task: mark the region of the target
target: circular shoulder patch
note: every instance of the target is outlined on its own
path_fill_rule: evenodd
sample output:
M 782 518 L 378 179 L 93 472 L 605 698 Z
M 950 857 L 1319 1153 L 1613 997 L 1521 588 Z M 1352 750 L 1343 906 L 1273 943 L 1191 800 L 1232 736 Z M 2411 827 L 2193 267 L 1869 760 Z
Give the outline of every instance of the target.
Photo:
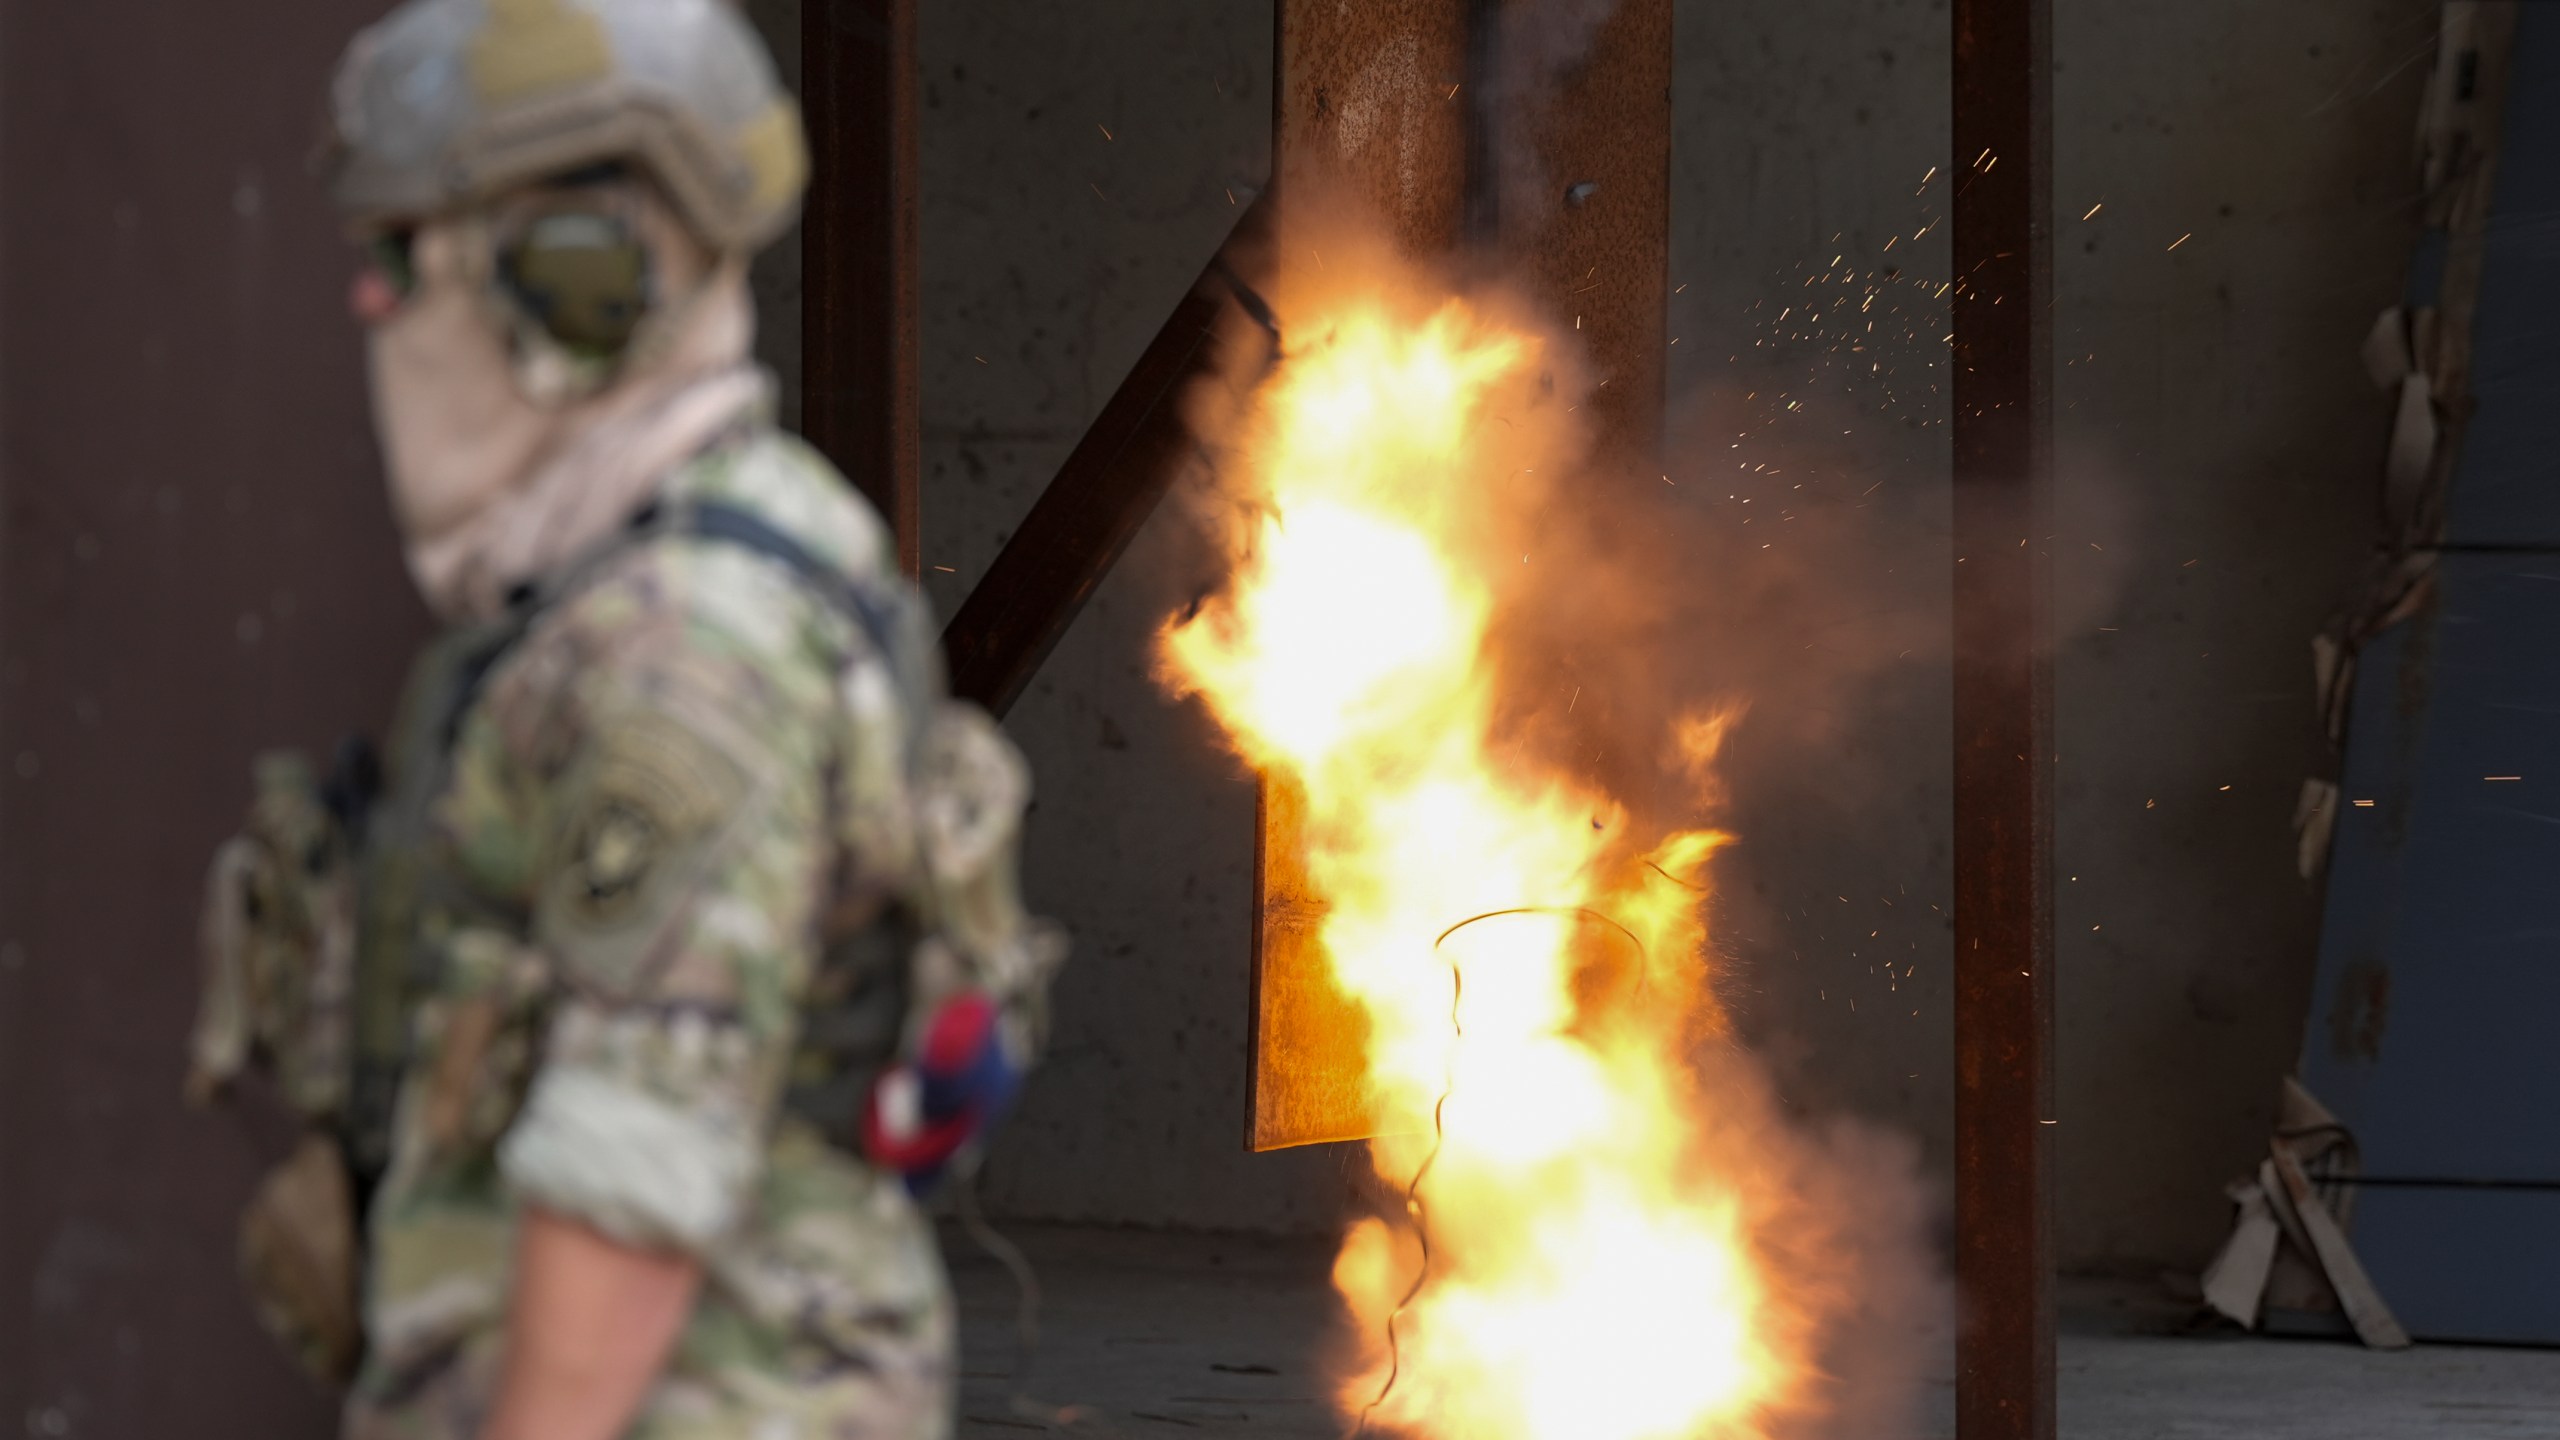
M 573 863 L 580 890 L 579 901 L 596 918 L 605 919 L 637 897 L 643 882 L 667 841 L 660 813 L 627 797 L 614 796 L 593 808 L 583 822 Z
M 588 759 L 568 776 L 566 805 L 540 903 L 540 926 L 548 938 L 586 953 L 564 957 L 583 970 L 611 973 L 629 969 L 699 881 L 712 851 L 750 797 L 747 767 L 674 717 L 657 711 L 619 716 L 589 739 Z

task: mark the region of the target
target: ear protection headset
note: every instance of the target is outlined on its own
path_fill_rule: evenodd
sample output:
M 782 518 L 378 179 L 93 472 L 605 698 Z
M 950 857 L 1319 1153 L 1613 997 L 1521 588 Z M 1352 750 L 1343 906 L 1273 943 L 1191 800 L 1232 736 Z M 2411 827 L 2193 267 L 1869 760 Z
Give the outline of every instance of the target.
M 494 238 L 495 280 L 521 313 L 581 364 L 609 369 L 620 360 L 657 297 L 651 258 L 628 206 L 607 184 L 624 178 L 620 167 L 603 167 L 564 178 L 555 201 Z

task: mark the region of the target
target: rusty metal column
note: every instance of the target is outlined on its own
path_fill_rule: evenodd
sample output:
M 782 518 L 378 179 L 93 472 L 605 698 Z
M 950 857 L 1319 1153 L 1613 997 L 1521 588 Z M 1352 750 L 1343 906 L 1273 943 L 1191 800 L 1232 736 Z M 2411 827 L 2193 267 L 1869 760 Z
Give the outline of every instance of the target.
M 1953 201 L 1954 721 L 1955 1121 L 1958 1434 L 1961 1440 L 2051 1440 L 2055 1433 L 2053 1186 L 2051 783 L 2053 764 L 2047 520 L 2051 511 L 2050 0 L 1955 0 L 1953 8 Z
M 1466 104 L 1456 98 L 1469 76 L 1471 14 L 1488 0 L 1373 0 L 1353 7 L 1336 0 L 1276 0 L 1272 178 L 1283 199 L 1280 241 L 1285 252 L 1292 244 L 1286 198 L 1295 196 L 1302 207 L 1344 197 L 1372 211 L 1408 255 L 1436 259 L 1450 254 L 1464 238 L 1469 141 Z
M 916 0 L 802 0 L 801 98 L 811 147 L 811 182 L 803 218 L 803 431 L 872 501 L 896 534 L 901 568 L 912 578 L 920 569 L 917 74 Z
M 1587 403 L 1601 467 L 1641 470 L 1660 445 L 1665 385 L 1674 20 L 1672 0 L 1616 0 L 1596 25 L 1559 0 L 1475 0 L 1473 140 L 1469 193 L 1471 240 L 1494 251 L 1559 325 L 1568 324 L 1602 383 Z
M 1334 0 L 1276 0 L 1273 147 L 1277 244 L 1282 255 L 1305 253 L 1328 208 L 1345 205 L 1373 216 L 1405 256 L 1431 263 L 1451 257 L 1468 237 L 1474 20 L 1493 0 L 1378 0 L 1355 6 Z M 1335 984 L 1318 938 L 1326 909 L 1305 868 L 1303 793 L 1287 781 L 1264 778 L 1258 810 L 1245 1146 L 1256 1151 L 1367 1137 L 1377 1128 L 1365 1082 L 1367 1017 Z
M 1589 405 L 1599 460 L 1587 480 L 1596 486 L 1658 448 L 1663 403 L 1673 20 L 1672 0 L 1619 0 L 1601 12 L 1560 0 L 1390 0 L 1352 7 L 1337 0 L 1281 0 L 1277 7 L 1275 150 L 1281 247 L 1293 254 L 1292 207 L 1344 196 L 1375 213 L 1407 255 L 1432 263 L 1466 251 L 1488 257 L 1574 337 L 1600 379 Z M 1335 987 L 1318 940 L 1325 904 L 1305 873 L 1302 800 L 1292 785 L 1267 778 L 1261 796 L 1247 1148 L 1261 1150 L 1374 1135 L 1365 1083 L 1365 1015 Z

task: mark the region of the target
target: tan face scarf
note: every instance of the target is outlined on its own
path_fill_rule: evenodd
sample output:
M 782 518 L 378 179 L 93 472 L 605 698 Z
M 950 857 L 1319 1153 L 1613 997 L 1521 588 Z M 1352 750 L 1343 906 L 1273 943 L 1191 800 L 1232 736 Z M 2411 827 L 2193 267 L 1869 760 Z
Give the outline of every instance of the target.
M 633 200 L 663 309 L 646 320 L 623 363 L 602 390 L 549 401 L 537 398 L 491 286 L 490 221 L 482 218 L 449 219 L 422 227 L 414 241 L 417 289 L 369 335 L 373 404 L 392 496 L 413 577 L 433 609 L 447 621 L 486 620 L 502 613 L 511 588 L 543 577 L 602 540 L 655 494 L 668 473 L 723 430 L 767 402 L 768 382 L 750 361 L 753 315 L 742 258 L 715 259 L 690 237 L 662 203 L 633 187 Z

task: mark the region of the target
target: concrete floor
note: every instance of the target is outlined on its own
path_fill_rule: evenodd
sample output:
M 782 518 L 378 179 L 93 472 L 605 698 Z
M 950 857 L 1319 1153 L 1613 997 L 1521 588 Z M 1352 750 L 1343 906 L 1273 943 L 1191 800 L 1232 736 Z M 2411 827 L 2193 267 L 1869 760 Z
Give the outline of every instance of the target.
M 1330 1408 L 1321 1360 L 1337 1320 L 1326 1279 L 1331 1247 L 1322 1243 L 1026 1226 L 1005 1231 L 1030 1257 L 1042 1287 L 1041 1344 L 1029 1393 L 1066 1414 L 1014 1407 L 1008 1378 L 1014 1357 L 1015 1285 L 957 1229 L 946 1238 L 964 1313 L 963 1440 L 998 1440 L 1033 1432 L 1136 1437 L 1196 1432 L 1295 1440 L 1340 1440 L 1345 1428 Z M 2158 1333 L 2174 1314 L 2138 1291 L 2078 1284 L 2067 1288 L 2060 1360 L 2062 1434 L 2070 1440 L 2405 1440 L 2499 1440 L 2560 1436 L 2560 1351 L 2431 1346 L 2387 1356 L 2340 1343 Z M 1952 1390 L 1942 1361 L 1907 1430 L 1857 1440 L 1939 1440 L 1952 1435 Z M 1916 1341 L 1944 1350 L 1943 1334 Z

